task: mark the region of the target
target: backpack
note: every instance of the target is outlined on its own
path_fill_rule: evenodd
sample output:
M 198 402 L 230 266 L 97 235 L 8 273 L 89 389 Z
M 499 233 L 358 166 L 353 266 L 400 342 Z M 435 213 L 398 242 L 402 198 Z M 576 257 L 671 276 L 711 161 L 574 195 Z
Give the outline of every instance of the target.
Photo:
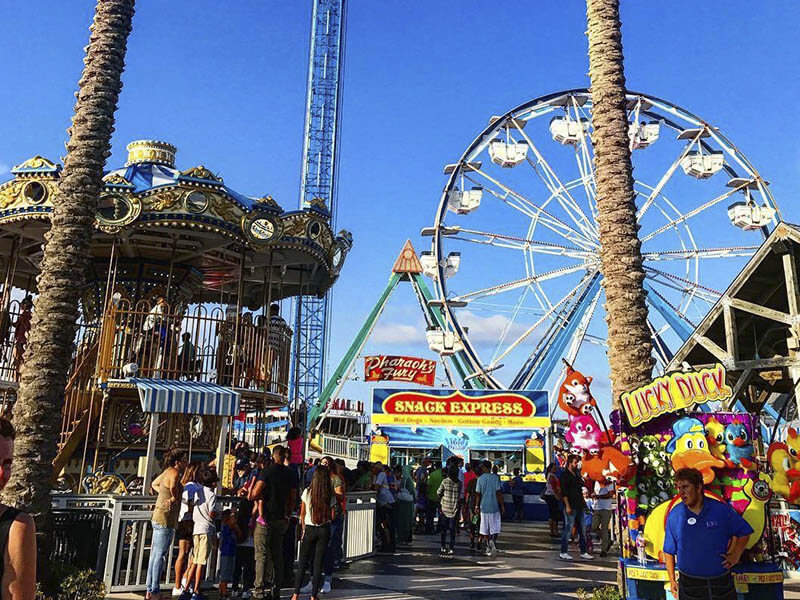
M 554 480 L 550 483 L 553 490 L 554 495 L 559 501 L 563 501 L 563 493 L 561 488 L 560 477 L 557 477 L 554 473 L 549 476 Z

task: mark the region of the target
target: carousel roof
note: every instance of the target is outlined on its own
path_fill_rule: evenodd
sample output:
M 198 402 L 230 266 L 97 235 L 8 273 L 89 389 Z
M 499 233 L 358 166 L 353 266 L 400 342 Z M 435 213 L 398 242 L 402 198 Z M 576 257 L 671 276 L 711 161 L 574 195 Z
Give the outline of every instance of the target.
M 330 213 L 323 200 L 315 199 L 301 210 L 285 211 L 271 196 L 251 197 L 229 187 L 218 174 L 202 165 L 182 170 L 175 165 L 176 147 L 168 143 L 152 140 L 138 140 L 128 145 L 128 159 L 125 166 L 105 172 L 95 224 L 98 231 L 93 241 L 92 251 L 98 276 L 116 246 L 118 256 L 130 261 L 178 265 L 194 271 L 197 279 L 233 282 L 245 278 L 245 295 L 254 297 L 263 290 L 265 281 L 276 281 L 274 270 L 280 270 L 280 285 L 272 295 L 273 299 L 300 294 L 323 295 L 335 281 L 352 244 L 352 236 L 344 230 L 336 234 L 331 230 Z M 0 253 L 10 252 L 16 243 L 28 254 L 21 256 L 35 276 L 41 255 L 41 243 L 59 194 L 58 181 L 62 169 L 60 165 L 40 156 L 36 156 L 12 168 L 13 179 L 0 185 Z M 209 298 L 219 292 L 210 284 Z

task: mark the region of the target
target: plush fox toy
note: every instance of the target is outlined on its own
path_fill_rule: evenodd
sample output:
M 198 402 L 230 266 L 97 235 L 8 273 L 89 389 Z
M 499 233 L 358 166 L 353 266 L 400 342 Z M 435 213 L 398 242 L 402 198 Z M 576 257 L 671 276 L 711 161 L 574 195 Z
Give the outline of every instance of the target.
M 591 393 L 590 388 L 592 377 L 586 377 L 581 373 L 573 369 L 570 364 L 564 361 L 567 368 L 565 378 L 559 390 L 558 403 L 559 407 L 572 417 L 588 414 L 592 408 L 597 406 L 596 402 Z

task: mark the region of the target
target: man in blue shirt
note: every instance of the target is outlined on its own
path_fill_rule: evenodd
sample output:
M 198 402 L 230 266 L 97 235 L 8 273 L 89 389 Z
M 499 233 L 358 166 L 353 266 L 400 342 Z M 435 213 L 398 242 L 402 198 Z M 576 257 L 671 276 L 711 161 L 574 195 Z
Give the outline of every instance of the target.
M 673 596 L 682 600 L 736 600 L 736 594 L 730 569 L 739 562 L 742 553 L 753 530 L 747 522 L 727 504 L 704 496 L 702 475 L 697 469 L 683 468 L 676 471 L 675 482 L 682 501 L 674 506 L 667 517 L 664 546 L 665 560 Z M 680 577 L 680 587 L 676 580 L 675 571 L 676 562 Z
M 486 540 L 486 555 L 491 556 L 497 551 L 496 540 L 501 528 L 501 515 L 504 511 L 503 498 L 499 476 L 492 472 L 492 464 L 488 461 L 483 462 L 483 474 L 477 479 L 476 492 L 476 510 L 480 511 L 480 531 L 481 540 Z

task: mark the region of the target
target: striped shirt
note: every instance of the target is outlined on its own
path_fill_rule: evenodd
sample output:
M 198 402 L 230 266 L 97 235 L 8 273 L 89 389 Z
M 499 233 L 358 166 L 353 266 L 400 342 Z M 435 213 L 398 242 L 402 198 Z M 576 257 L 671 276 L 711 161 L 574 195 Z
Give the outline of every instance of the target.
M 459 482 L 455 482 L 448 477 L 442 481 L 438 489 L 437 495 L 441 503 L 441 510 L 444 515 L 449 518 L 453 518 L 457 514 L 459 502 L 461 494 L 461 486 Z

